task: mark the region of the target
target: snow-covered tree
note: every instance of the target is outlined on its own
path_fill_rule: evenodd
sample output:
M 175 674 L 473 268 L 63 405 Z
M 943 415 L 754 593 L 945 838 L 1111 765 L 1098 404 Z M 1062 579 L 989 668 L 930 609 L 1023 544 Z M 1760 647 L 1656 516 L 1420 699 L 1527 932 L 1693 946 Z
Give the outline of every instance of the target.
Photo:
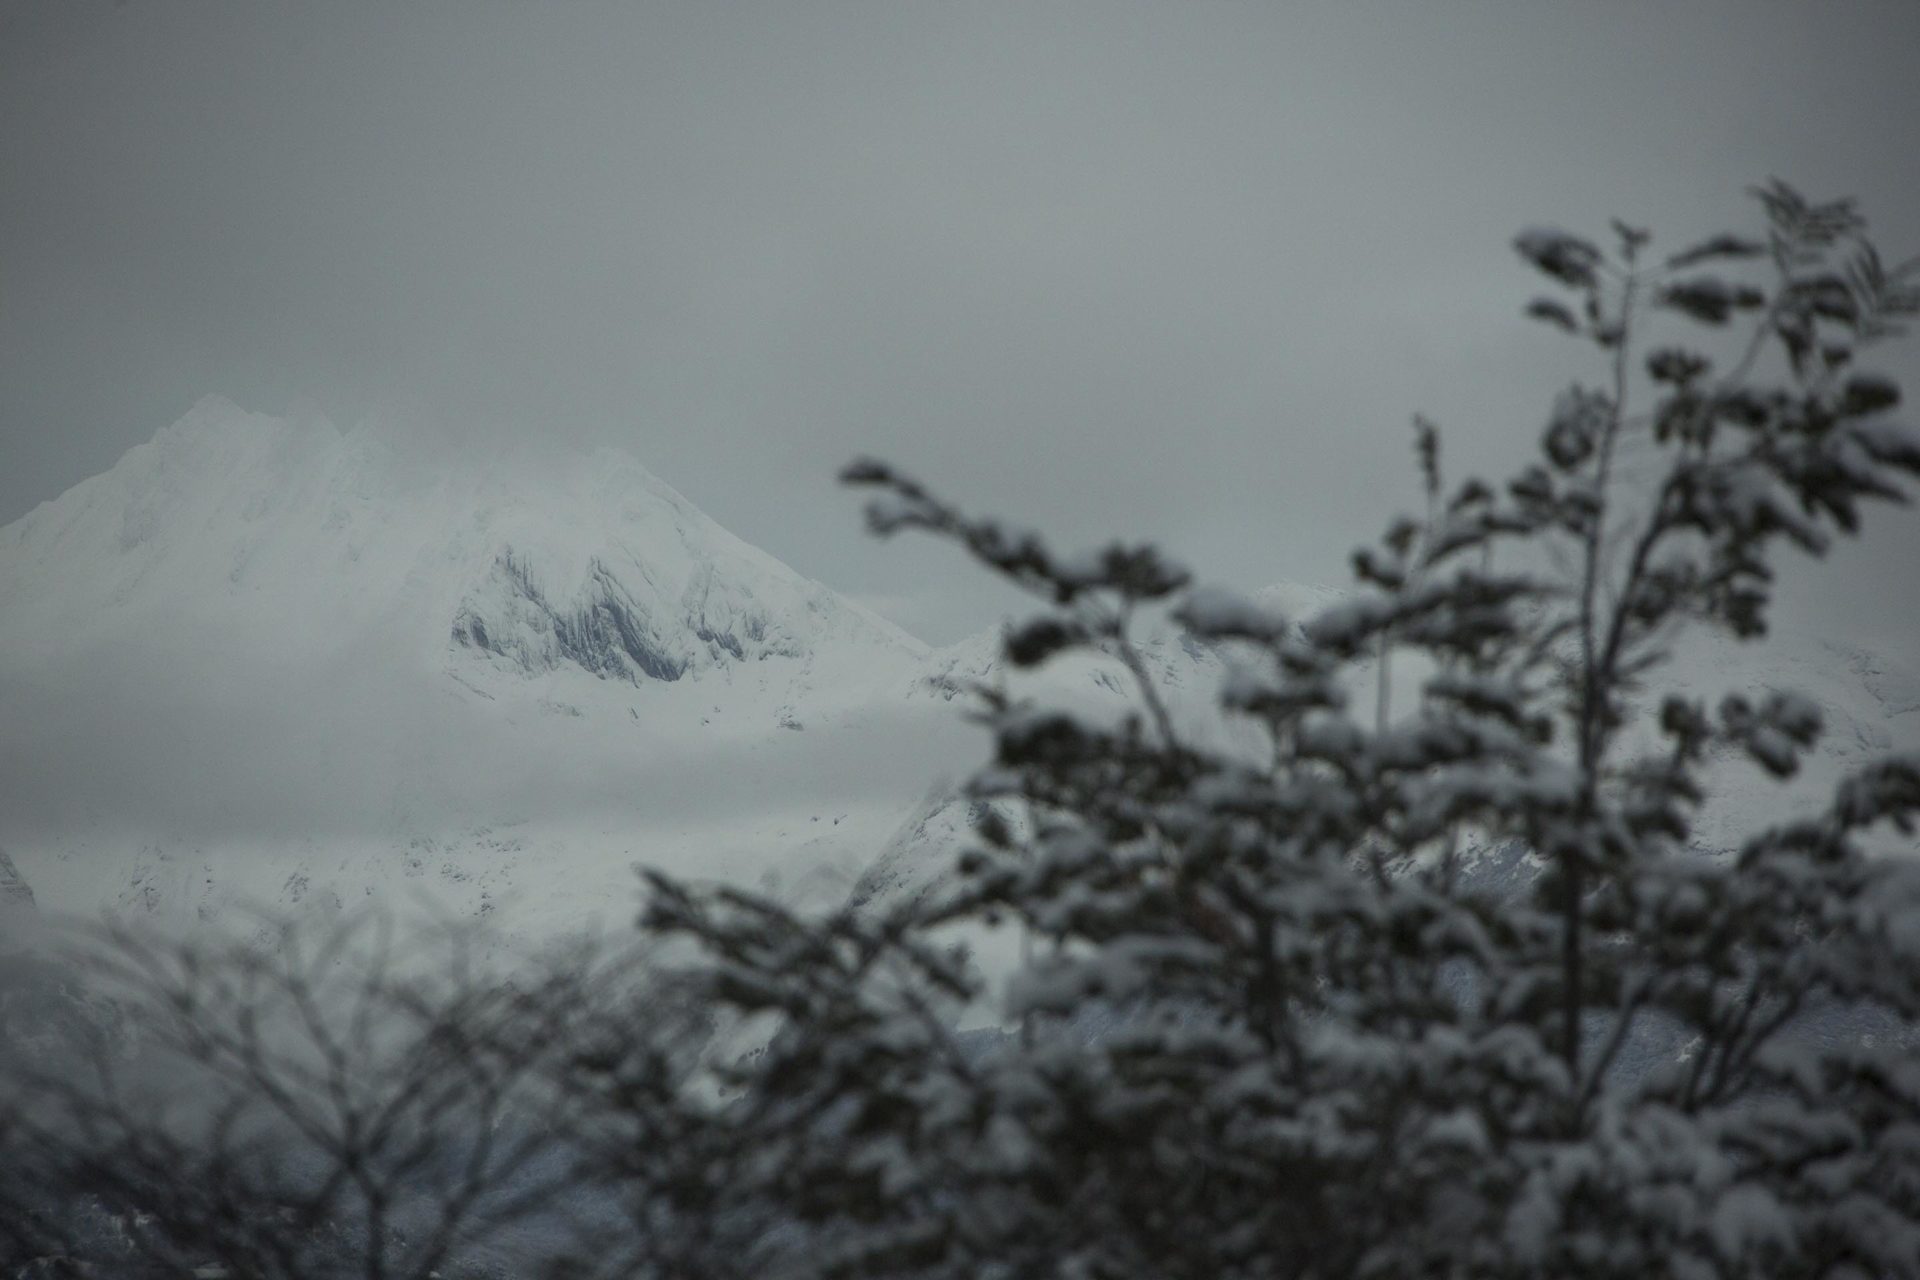
M 1100 650 L 1138 676 L 1139 713 L 1116 725 L 979 689 L 996 756 L 970 783 L 984 820 L 940 893 L 882 911 L 802 920 L 748 894 L 657 883 L 645 927 L 699 944 L 695 973 L 715 1007 L 769 1029 L 763 1049 L 714 1067 L 718 1121 L 752 1157 L 734 1191 L 807 1228 L 780 1270 L 804 1276 L 1920 1276 L 1920 1058 L 1907 1034 L 1920 1014 L 1920 865 L 1862 844 L 1881 823 L 1906 833 L 1920 803 L 1920 758 L 1887 758 L 1843 782 L 1829 804 L 1714 856 L 1689 847 L 1708 757 L 1735 751 L 1784 778 L 1821 731 L 1817 706 L 1786 693 L 1706 705 L 1660 683 L 1668 644 L 1689 626 L 1744 642 L 1765 632 L 1773 562 L 1784 547 L 1817 555 L 1920 469 L 1920 438 L 1887 420 L 1898 388 L 1856 361 L 1920 306 L 1920 264 L 1883 267 L 1851 202 L 1813 203 L 1778 182 L 1761 191 L 1762 236 L 1722 235 L 1656 260 L 1646 231 L 1615 222 L 1609 248 L 1555 229 L 1524 232 L 1514 245 L 1554 288 L 1527 311 L 1592 346 L 1604 375 L 1563 395 L 1530 458 L 1504 483 L 1443 481 L 1436 429 L 1416 424 L 1426 508 L 1353 557 L 1361 591 L 1321 616 L 1297 621 L 1209 588 L 1144 545 L 1064 557 L 1036 536 L 968 515 L 881 463 L 857 462 L 844 479 L 879 491 L 867 514 L 875 531 L 928 530 L 1041 598 L 1045 609 L 1005 637 L 1008 664 L 1029 669 L 1071 650 Z M 1235 659 L 1221 705 L 1259 733 L 1257 751 L 1184 739 L 1143 667 L 1129 625 L 1156 609 Z M 991 988 L 953 943 L 1014 930 L 1025 946 L 1011 976 Z M 956 1007 L 997 1002 L 1004 1035 L 955 1036 Z M 1384 696 L 1390 658 L 1427 675 L 1396 715 Z M 1369 662 L 1380 704 L 1356 715 L 1348 674 Z M 1746 333 L 1722 367 L 1697 330 Z M 1888 1034 L 1824 1034 L 1836 1017 Z M 1486 874 L 1503 854 L 1521 874 Z

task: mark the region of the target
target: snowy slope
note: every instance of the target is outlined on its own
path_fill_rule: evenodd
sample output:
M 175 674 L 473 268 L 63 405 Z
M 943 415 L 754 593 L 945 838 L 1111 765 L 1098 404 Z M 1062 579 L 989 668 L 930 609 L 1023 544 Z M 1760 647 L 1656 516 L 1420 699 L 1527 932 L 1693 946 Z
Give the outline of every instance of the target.
M 226 401 L 210 398 L 114 466 L 0 531 L 5 638 L 37 657 L 93 636 L 117 636 L 131 618 L 184 624 L 204 640 L 212 622 L 238 625 L 249 641 L 271 637 L 293 657 L 312 657 L 371 625 L 392 624 L 425 653 L 439 654 L 447 641 L 505 658 L 525 672 L 573 664 L 597 673 L 671 680 L 729 657 L 806 656 L 836 641 L 915 654 L 922 647 L 894 627 L 727 533 L 631 459 L 615 451 L 549 457 L 543 466 L 432 471 L 399 460 L 369 431 L 342 434 L 325 421 L 292 422 L 245 413 Z
M 212 399 L 104 472 L 0 531 L 0 696 L 11 713 L 0 740 L 7 790 L 1 836 L 48 911 L 89 914 L 104 907 L 184 920 L 211 918 L 246 904 L 294 907 L 419 898 L 464 916 L 510 907 L 534 931 L 630 915 L 636 860 L 820 892 L 844 882 L 936 775 L 967 757 L 956 718 L 906 694 L 923 675 L 924 645 L 726 532 L 629 458 L 610 452 L 432 472 L 394 456 L 373 434 L 254 416 Z

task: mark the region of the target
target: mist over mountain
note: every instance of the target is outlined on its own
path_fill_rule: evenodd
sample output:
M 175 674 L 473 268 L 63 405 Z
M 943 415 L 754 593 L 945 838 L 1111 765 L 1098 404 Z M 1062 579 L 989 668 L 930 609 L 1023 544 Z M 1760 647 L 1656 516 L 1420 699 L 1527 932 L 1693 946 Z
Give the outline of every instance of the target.
M 608 450 L 430 462 L 395 449 L 376 428 L 343 432 L 315 416 L 272 419 L 211 398 L 114 465 L 0 531 L 0 841 L 43 911 L 86 916 L 105 909 L 190 924 L 258 907 L 299 910 L 420 904 L 538 935 L 627 921 L 636 900 L 635 863 L 763 885 L 805 902 L 920 891 L 938 878 L 970 815 L 950 788 L 985 756 L 986 737 L 965 721 L 956 685 L 1003 679 L 995 628 L 938 651 L 727 532 L 629 456 Z M 1920 739 L 1920 685 L 1910 656 L 1865 648 L 1836 637 L 1785 637 L 1759 649 L 1691 651 L 1654 684 L 1696 693 L 1800 687 L 1822 705 L 1830 735 L 1797 786 L 1819 788 L 1861 755 Z M 1169 633 L 1148 633 L 1146 663 L 1184 725 L 1204 734 L 1223 658 Z M 1125 671 L 1081 657 L 1031 677 L 1092 710 L 1127 705 Z M 1701 839 L 1784 803 L 1788 790 L 1731 769 Z M 1266 603 L 1299 618 L 1338 598 L 1331 589 L 1276 584 Z
M 493 876 L 502 895 L 524 882 L 506 855 L 435 869 L 450 832 L 554 862 L 541 879 L 570 879 L 581 863 L 628 882 L 633 858 L 668 860 L 683 840 L 722 870 L 737 846 L 883 826 L 937 774 L 955 736 L 893 723 L 922 716 L 911 694 L 927 649 L 891 625 L 728 534 L 632 460 L 618 454 L 554 455 L 540 465 L 429 467 L 397 455 L 373 432 L 261 417 L 211 399 L 114 466 L 0 531 L 0 693 L 12 713 L 2 741 L 7 822 L 29 877 L 51 906 L 206 904 L 244 894 L 281 902 L 315 862 L 376 868 L 463 884 Z M 118 862 L 117 888 L 95 888 L 98 873 Z M 558 847 L 592 846 L 569 864 Z

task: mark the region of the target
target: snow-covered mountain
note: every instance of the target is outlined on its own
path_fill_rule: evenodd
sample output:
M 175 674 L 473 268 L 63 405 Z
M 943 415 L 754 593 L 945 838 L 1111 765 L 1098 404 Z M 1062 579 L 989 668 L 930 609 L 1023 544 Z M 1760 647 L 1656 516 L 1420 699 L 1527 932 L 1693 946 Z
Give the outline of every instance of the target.
M 0 865 L 0 897 L 32 892 L 44 914 L 129 913 L 181 924 L 241 917 L 245 908 L 334 910 L 364 902 L 491 919 L 526 937 L 627 922 L 637 901 L 634 863 L 765 886 L 799 900 L 918 892 L 942 872 L 971 815 L 950 786 L 984 758 L 985 737 L 965 721 L 953 685 L 1001 678 L 996 629 L 938 651 L 728 533 L 632 459 L 615 452 L 432 466 L 397 453 L 375 432 L 255 415 L 210 399 L 111 468 L 0 530 L 0 836 L 17 872 Z M 1830 730 L 1804 785 L 1817 788 L 1865 753 L 1920 742 L 1920 691 L 1913 655 L 1790 636 L 1769 646 L 1684 656 L 1667 681 L 1701 692 L 1795 686 L 1823 704 Z M 1205 648 L 1166 633 L 1149 637 L 1143 654 L 1177 719 L 1205 733 L 1221 660 Z M 1096 713 L 1128 706 L 1133 693 L 1120 665 L 1081 654 L 1049 666 L 1045 693 Z M 1734 770 L 1702 836 L 1717 841 L 1782 805 L 1782 789 Z M 1266 591 L 1264 603 L 1300 618 L 1338 600 L 1328 589 L 1285 584 Z
M 237 626 L 249 642 L 271 637 L 288 658 L 312 659 L 384 624 L 437 657 L 448 645 L 529 675 L 571 667 L 624 680 L 669 682 L 731 660 L 806 659 L 851 648 L 916 655 L 923 648 L 896 628 L 729 534 L 623 453 L 555 454 L 543 468 L 476 468 L 433 473 L 397 458 L 374 434 L 250 414 L 211 398 L 114 466 L 0 531 L 6 638 L 34 658 L 121 631 L 135 617 L 205 639 L 215 623 Z
M 917 689 L 929 651 L 896 627 L 729 534 L 628 457 L 614 452 L 432 470 L 397 456 L 373 433 L 257 416 L 211 399 L 114 466 L 0 531 L 0 758 L 6 766 L 4 840 L 47 910 L 86 913 L 105 907 L 191 920 L 249 903 L 273 907 L 421 897 L 463 916 L 510 904 L 537 930 L 627 916 L 636 860 L 758 881 L 844 880 L 935 779 L 964 761 L 965 728 Z

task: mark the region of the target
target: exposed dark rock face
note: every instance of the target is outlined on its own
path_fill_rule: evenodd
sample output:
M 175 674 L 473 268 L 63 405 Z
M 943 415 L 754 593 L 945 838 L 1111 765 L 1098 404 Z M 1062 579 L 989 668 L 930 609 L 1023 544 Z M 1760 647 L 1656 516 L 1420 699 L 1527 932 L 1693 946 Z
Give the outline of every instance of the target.
M 595 563 L 583 597 L 568 605 L 556 605 L 534 580 L 529 566 L 510 549 L 500 554 L 482 591 L 462 605 L 453 622 L 451 637 L 454 643 L 500 656 L 529 672 L 549 670 L 570 663 L 599 676 L 637 682 L 642 677 L 671 681 L 681 677 L 688 661 L 673 648 L 604 566 Z
M 765 615 L 755 609 L 711 600 L 711 582 L 700 582 L 677 607 L 665 609 L 640 599 L 602 560 L 591 561 L 585 585 L 568 601 L 556 601 L 540 583 L 526 560 L 508 548 L 495 561 L 489 576 L 462 604 L 452 623 L 451 638 L 454 644 L 500 657 L 531 674 L 571 664 L 603 678 L 639 683 L 643 679 L 674 681 L 685 675 L 701 655 L 716 662 L 780 654 L 797 657 L 803 650 L 792 638 L 776 634 Z
M 560 657 L 598 675 L 637 679 L 638 674 L 660 680 L 677 680 L 687 668 L 686 658 L 669 651 L 667 639 L 636 609 L 635 604 L 603 565 L 594 564 L 589 597 L 568 612 L 551 613 Z

